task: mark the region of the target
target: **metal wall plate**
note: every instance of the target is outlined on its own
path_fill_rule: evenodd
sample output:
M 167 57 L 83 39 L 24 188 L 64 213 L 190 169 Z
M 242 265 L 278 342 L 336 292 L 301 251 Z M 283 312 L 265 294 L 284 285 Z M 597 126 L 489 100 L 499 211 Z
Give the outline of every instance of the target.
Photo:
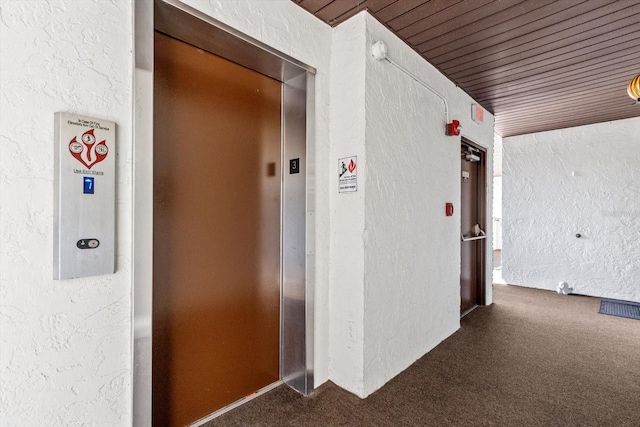
M 65 279 L 115 273 L 115 194 L 116 124 L 110 121 L 67 113 L 60 112 L 55 114 L 54 237 L 54 279 Z

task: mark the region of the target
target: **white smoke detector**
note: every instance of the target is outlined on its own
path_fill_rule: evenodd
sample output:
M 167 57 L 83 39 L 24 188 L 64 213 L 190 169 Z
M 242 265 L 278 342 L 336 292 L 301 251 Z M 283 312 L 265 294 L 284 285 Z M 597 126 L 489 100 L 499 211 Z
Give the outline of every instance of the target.
M 387 55 L 387 46 L 385 42 L 381 40 L 379 40 L 372 45 L 371 52 L 373 57 L 377 60 L 381 60 L 386 59 Z

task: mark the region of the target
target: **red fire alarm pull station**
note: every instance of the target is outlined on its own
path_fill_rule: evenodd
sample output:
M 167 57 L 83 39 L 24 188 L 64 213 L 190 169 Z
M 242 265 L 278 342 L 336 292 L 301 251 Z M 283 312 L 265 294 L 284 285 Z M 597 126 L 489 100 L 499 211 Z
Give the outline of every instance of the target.
M 446 203 L 446 209 L 445 207 L 446 215 L 447 216 L 453 216 L 454 210 L 454 208 L 453 203 Z
M 448 124 L 447 125 L 447 135 L 452 136 L 456 136 L 460 135 L 461 126 L 459 121 L 457 120 L 452 120 L 452 122 Z

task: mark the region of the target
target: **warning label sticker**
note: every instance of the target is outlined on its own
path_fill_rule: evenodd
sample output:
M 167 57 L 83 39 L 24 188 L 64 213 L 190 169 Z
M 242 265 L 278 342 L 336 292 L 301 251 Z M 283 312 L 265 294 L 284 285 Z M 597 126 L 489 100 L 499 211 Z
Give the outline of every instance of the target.
M 357 156 L 348 157 L 339 159 L 339 193 L 356 192 L 357 190 Z

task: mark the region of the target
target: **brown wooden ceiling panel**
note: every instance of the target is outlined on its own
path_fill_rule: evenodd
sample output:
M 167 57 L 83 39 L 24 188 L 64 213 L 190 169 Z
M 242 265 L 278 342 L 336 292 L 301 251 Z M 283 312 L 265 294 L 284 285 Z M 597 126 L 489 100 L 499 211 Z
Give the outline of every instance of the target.
M 292 0 L 330 25 L 336 25 L 365 9 L 494 115 L 496 119 L 496 133 L 508 136 L 640 116 L 640 108 L 626 94 L 626 84 L 640 70 L 640 1 L 635 0 Z
M 578 91 L 591 93 L 592 97 L 599 95 L 603 88 L 609 92 L 612 85 L 625 85 L 630 80 L 627 76 L 635 74 L 627 72 L 616 76 L 602 78 L 597 76 L 591 79 L 585 79 L 579 82 L 577 81 L 560 89 L 556 89 L 551 93 L 543 88 L 531 89 L 523 92 L 522 96 L 518 97 L 511 96 L 502 98 L 493 98 L 493 104 L 495 113 L 499 113 L 503 111 L 508 111 L 516 108 L 521 105 L 536 105 L 542 107 L 551 100 L 559 98 L 563 99 L 570 97 Z
M 627 97 L 625 100 L 626 94 L 619 94 L 612 99 L 595 103 L 587 97 L 581 96 L 585 94 L 576 94 L 573 98 L 556 100 L 553 105 L 542 111 L 535 106 L 523 106 L 518 109 L 514 109 L 501 113 L 502 118 L 519 117 L 528 117 L 529 123 L 534 123 L 541 120 L 547 120 L 551 118 L 557 118 L 577 116 L 588 114 L 600 114 L 599 110 L 604 108 L 623 111 L 628 106 L 634 102 Z
M 609 62 L 615 62 L 620 59 L 624 59 L 628 56 L 634 57 L 638 53 L 627 50 L 634 47 L 634 42 L 626 42 L 623 47 L 619 45 L 606 50 L 590 52 L 590 54 L 564 58 L 560 60 L 551 60 L 528 66 L 524 66 L 513 69 L 501 70 L 479 74 L 458 80 L 457 83 L 462 87 L 470 88 L 481 86 L 500 85 L 511 82 L 516 82 L 522 79 L 530 77 L 534 78 L 539 77 L 544 77 L 561 72 L 575 70 L 579 70 L 586 66 L 603 64 Z
M 577 126 L 581 126 L 601 122 L 599 113 L 593 111 L 593 113 L 582 115 L 576 118 L 572 118 L 561 116 L 554 120 L 549 119 L 541 122 L 533 122 L 535 123 L 524 122 L 517 126 L 514 125 L 514 121 L 523 119 L 516 119 L 508 121 L 502 121 L 496 117 L 496 126 L 501 128 L 506 136 L 511 136 L 544 131 L 562 129 Z M 630 112 L 630 110 L 621 110 L 608 112 L 609 116 L 608 121 L 637 117 L 637 113 Z
M 314 14 L 329 4 L 332 3 L 332 0 L 303 0 L 297 4 L 302 7 L 308 11 Z
M 518 27 L 525 22 L 530 22 L 536 12 L 546 10 L 545 5 L 556 4 L 556 0 L 541 0 L 534 2 L 525 2 L 517 4 L 480 20 L 471 25 L 464 26 L 456 30 L 454 34 L 442 34 L 423 43 L 415 44 L 420 47 L 431 49 L 439 47 L 446 46 L 446 52 L 450 52 L 449 47 L 451 44 L 461 40 L 476 41 L 481 40 L 489 36 L 484 34 L 478 34 L 481 32 L 497 28 L 502 32 Z M 462 56 L 454 51 L 455 59 Z M 459 47 L 463 47 L 467 44 L 458 44 Z
M 363 1 L 353 0 L 334 0 L 315 13 L 317 17 L 324 21 L 329 21 L 333 26 L 337 22 L 340 16 L 343 16 L 351 10 L 353 15 L 365 8 L 359 8 L 359 4 L 364 2 Z
M 398 31 L 399 35 L 412 45 L 423 43 L 435 38 L 447 35 L 452 38 L 456 38 L 456 31 L 465 26 L 474 24 L 475 22 L 499 12 L 501 7 L 505 6 L 510 7 L 521 3 L 526 0 L 502 0 L 498 2 L 490 0 L 476 0 L 471 2 L 467 1 L 459 3 L 446 10 L 453 10 L 457 13 L 450 18 L 438 23 L 433 22 L 428 25 L 426 24 L 427 20 L 420 21 L 416 24 L 402 30 Z
M 331 17 L 331 25 L 336 25 L 363 10 L 367 10 L 373 13 L 389 5 L 389 0 L 343 0 L 335 1 L 328 5 L 316 14 L 317 17 L 324 20 L 323 17 Z
M 592 26 L 595 19 L 602 21 L 603 14 L 609 14 L 627 8 L 627 4 L 619 2 L 602 7 L 594 6 L 595 1 L 586 1 L 570 9 L 566 9 L 538 20 L 533 19 L 535 15 L 546 14 L 548 9 L 554 9 L 558 7 L 557 3 L 553 3 L 544 7 L 537 9 L 526 15 L 527 23 L 523 23 L 517 16 L 499 25 L 493 25 L 489 22 L 481 23 L 482 31 L 494 31 L 494 36 L 487 38 L 485 34 L 474 34 L 472 39 L 466 41 L 473 48 L 472 53 L 481 49 L 476 43 L 483 42 L 488 47 L 494 47 L 492 51 L 499 51 L 507 47 L 514 47 L 530 41 L 538 41 L 541 37 L 553 35 L 564 29 L 569 29 L 571 34 L 580 32 L 580 28 L 574 28 L 578 25 L 586 23 Z M 433 59 L 440 54 L 433 51 L 434 47 L 444 46 L 448 48 L 455 46 L 459 39 L 445 36 L 433 39 L 428 42 L 415 45 L 416 49 Z M 619 18 L 627 16 L 625 11 L 621 14 L 615 16 Z M 559 20 L 562 15 L 572 17 L 565 20 Z M 587 13 L 581 13 L 584 9 Z
M 585 83 L 592 75 L 598 75 L 603 79 L 614 75 L 618 72 L 624 70 L 628 72 L 629 80 L 637 73 L 637 60 L 634 55 L 630 55 L 630 59 L 617 62 L 613 64 L 604 65 L 599 63 L 591 66 L 559 73 L 553 73 L 546 77 L 542 78 L 535 76 L 528 78 L 515 81 L 509 84 L 504 84 L 492 86 L 483 86 L 481 91 L 474 92 L 478 101 L 496 102 L 500 100 L 505 100 L 517 98 L 526 98 L 527 93 L 531 91 L 543 92 L 553 95 L 559 87 L 579 87 Z M 626 88 L 617 88 L 617 90 L 625 90 Z
M 582 108 L 586 106 L 597 106 L 612 99 L 625 109 L 632 105 L 634 101 L 627 97 L 626 91 L 621 90 L 616 93 L 611 93 L 610 85 L 619 85 L 626 86 L 627 79 L 618 78 L 614 78 L 601 85 L 579 87 L 552 95 L 544 94 L 509 101 L 508 103 L 494 105 L 495 115 L 499 115 L 506 117 L 524 112 L 532 113 L 537 112 L 541 115 L 549 111 L 553 111 L 559 107 L 564 108 L 569 105 L 572 108 Z
M 551 91 L 543 87 L 533 87 L 526 90 L 517 95 L 511 94 L 507 97 L 494 97 L 492 101 L 494 112 L 499 113 L 523 104 L 540 104 L 540 107 L 544 107 L 544 103 L 556 98 L 569 96 L 579 90 L 594 90 L 604 87 L 611 92 L 611 87 L 627 86 L 625 82 L 630 80 L 629 76 L 634 76 L 635 70 L 623 69 L 617 75 L 602 77 L 597 75 L 592 78 L 586 78 L 572 81 L 571 85 L 564 83 L 558 85 Z M 618 89 L 620 93 L 626 93 L 623 89 Z
M 571 110 L 576 112 L 576 107 L 579 106 L 578 110 L 590 106 L 595 106 L 591 100 L 604 94 L 610 90 L 608 87 L 595 87 L 591 88 L 587 88 L 568 93 L 561 96 L 540 98 L 517 104 L 511 105 L 507 107 L 496 107 L 496 113 L 502 113 L 506 117 L 520 115 L 524 113 L 528 114 L 534 111 L 538 111 L 542 107 L 548 104 L 552 101 L 552 107 L 545 108 L 543 113 L 537 114 L 538 118 L 550 112 L 563 111 Z M 626 93 L 620 93 L 613 102 L 620 102 L 623 106 L 634 102 L 627 97 Z M 599 103 L 596 108 L 601 108 Z
M 472 73 L 453 75 L 461 71 L 473 69 L 474 64 L 484 70 L 488 70 L 493 74 L 499 67 L 507 65 L 506 69 L 516 68 L 516 62 L 528 58 L 534 58 L 532 62 L 539 62 L 547 58 L 553 58 L 565 53 L 585 48 L 587 52 L 602 49 L 604 45 L 597 45 L 598 42 L 603 42 L 614 37 L 632 33 L 637 29 L 638 17 L 631 17 L 635 19 L 622 20 L 610 26 L 599 27 L 604 30 L 605 34 L 601 34 L 597 29 L 583 33 L 572 32 L 573 36 L 567 34 L 546 36 L 527 43 L 507 48 L 490 55 L 485 48 L 487 54 L 466 64 L 463 60 L 457 61 L 467 66 L 455 67 L 449 66 L 450 61 L 447 63 L 435 61 L 442 70 L 455 80 Z M 472 55 L 466 55 L 470 60 Z
M 516 75 L 524 76 L 533 74 L 537 75 L 549 70 L 554 70 L 586 63 L 585 56 L 595 61 L 602 56 L 609 56 L 609 58 L 614 59 L 611 55 L 618 57 L 618 52 L 626 54 L 638 44 L 637 36 L 629 37 L 622 37 L 578 50 L 557 54 L 557 50 L 534 56 L 529 56 L 525 53 L 515 55 L 512 63 L 507 63 L 503 65 L 487 66 L 470 69 L 455 73 L 451 73 L 450 77 L 461 84 L 467 83 L 471 85 L 479 81 L 486 82 L 496 79 L 505 78 Z M 499 60 L 501 65 L 505 62 Z
M 376 17 L 382 22 L 389 22 L 399 16 L 412 11 L 426 2 L 423 0 L 398 0 L 393 2 L 382 8 L 376 12 Z
M 425 2 L 420 6 L 386 23 L 390 28 L 397 32 L 403 30 L 410 32 L 412 26 L 419 22 L 422 22 L 422 27 L 414 31 L 419 31 L 431 23 L 440 23 L 455 17 L 457 13 L 461 13 L 464 9 L 464 4 L 462 0 L 455 1 L 441 0 L 432 0 L 429 2 Z M 488 0 L 481 0 L 482 3 L 477 6 L 488 3 Z
M 537 41 L 509 48 L 490 54 L 480 55 L 476 54 L 459 57 L 447 62 L 440 62 L 440 68 L 449 75 L 473 69 L 480 66 L 495 68 L 495 67 L 508 64 L 526 58 L 536 57 L 536 61 L 549 57 L 558 56 L 567 52 L 577 51 L 581 49 L 592 49 L 594 45 L 611 41 L 616 42 L 623 36 L 631 35 L 640 29 L 640 21 L 636 15 L 596 28 L 592 28 L 580 33 L 561 37 L 555 35 L 543 37 Z
M 461 38 L 454 41 L 448 41 L 443 38 L 437 48 L 434 39 L 426 45 L 415 46 L 421 53 L 438 62 L 444 62 L 456 57 L 463 57 L 477 52 L 481 55 L 497 51 L 539 39 L 541 35 L 536 31 L 542 31 L 547 34 L 552 34 L 577 24 L 578 19 L 570 23 L 568 19 L 580 16 L 584 20 L 589 20 L 588 16 L 581 16 L 592 10 L 594 16 L 598 16 L 597 7 L 593 2 L 585 2 L 573 5 L 569 2 L 557 2 L 542 8 L 538 9 L 523 17 L 518 17 L 506 22 L 502 25 L 483 28 L 471 36 Z

